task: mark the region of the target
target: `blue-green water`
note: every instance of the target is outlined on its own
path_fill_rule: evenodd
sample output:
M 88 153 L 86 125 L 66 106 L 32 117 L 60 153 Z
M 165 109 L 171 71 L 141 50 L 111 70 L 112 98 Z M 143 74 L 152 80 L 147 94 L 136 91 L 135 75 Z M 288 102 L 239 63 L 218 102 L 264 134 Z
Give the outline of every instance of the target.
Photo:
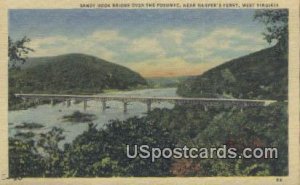
M 29 130 L 36 133 L 46 132 L 50 130 L 51 128 L 56 127 L 62 128 L 65 130 L 64 134 L 66 137 L 65 142 L 71 142 L 77 136 L 85 131 L 88 127 L 88 123 L 75 123 L 67 122 L 63 120 L 63 116 L 72 114 L 75 111 L 79 111 L 83 112 L 83 103 L 75 104 L 72 103 L 70 107 L 62 104 L 58 104 L 52 107 L 51 105 L 41 105 L 34 108 L 30 108 L 26 110 L 10 111 L 8 117 L 9 123 L 9 135 L 12 136 L 19 132 L 25 132 L 29 129 L 18 129 L 14 126 L 19 125 L 24 122 L 33 122 L 41 124 L 46 126 L 40 129 L 35 129 Z M 124 120 L 130 117 L 137 116 L 142 116 L 146 114 L 147 110 L 146 104 L 139 102 L 132 102 L 128 104 L 128 112 L 124 115 L 123 108 L 123 103 L 116 101 L 111 101 L 107 102 L 107 108 L 104 113 L 102 110 L 102 106 L 101 102 L 95 101 L 88 101 L 88 107 L 86 113 L 92 114 L 96 114 L 96 120 L 92 121 L 97 125 L 98 129 L 102 127 L 111 120 L 114 119 Z M 127 96 L 159 97 L 176 97 L 176 88 L 164 88 L 162 89 L 146 89 L 142 90 L 126 91 L 111 93 L 105 93 L 106 95 Z M 151 108 L 172 108 L 175 106 L 173 104 L 165 102 L 159 103 L 153 103 Z

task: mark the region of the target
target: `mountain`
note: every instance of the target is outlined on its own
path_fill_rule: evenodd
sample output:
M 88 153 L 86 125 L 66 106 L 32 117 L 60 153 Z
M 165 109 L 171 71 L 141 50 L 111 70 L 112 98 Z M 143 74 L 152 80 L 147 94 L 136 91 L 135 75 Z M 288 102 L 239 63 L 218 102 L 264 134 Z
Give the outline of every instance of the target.
M 269 99 L 286 100 L 288 92 L 288 56 L 286 51 L 283 51 L 281 47 L 277 44 L 275 46 L 229 61 L 210 70 L 198 76 L 190 78 L 179 85 L 177 92 L 180 96 L 195 97 L 223 97 L 234 98 L 257 99 Z
M 13 92 L 34 93 L 96 93 L 102 92 L 105 89 L 126 89 L 144 85 L 147 84 L 146 80 L 137 73 L 127 68 L 92 56 L 81 54 L 68 54 L 52 57 L 44 57 L 29 59 L 29 62 L 20 68 L 14 70 L 10 70 L 9 79 L 9 83 L 10 87 Z

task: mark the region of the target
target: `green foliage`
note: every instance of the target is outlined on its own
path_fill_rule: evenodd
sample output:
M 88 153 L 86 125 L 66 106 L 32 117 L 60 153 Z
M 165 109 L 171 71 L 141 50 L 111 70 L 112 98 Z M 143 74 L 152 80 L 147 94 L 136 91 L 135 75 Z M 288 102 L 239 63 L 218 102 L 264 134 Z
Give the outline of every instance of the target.
M 9 36 L 8 39 L 8 48 L 9 66 L 10 68 L 14 68 L 17 66 L 18 62 L 21 62 L 21 64 L 25 63 L 27 59 L 27 55 L 29 52 L 33 52 L 34 50 L 26 46 L 26 44 L 30 42 L 30 39 L 25 36 L 21 40 L 13 41 Z
M 143 159 L 139 158 L 131 159 L 126 156 L 126 145 L 134 146 L 135 144 L 140 145 L 146 144 L 152 147 L 172 147 L 177 142 L 170 134 L 169 130 L 147 118 L 138 118 L 134 117 L 124 121 L 115 120 L 106 125 L 106 128 L 98 130 L 94 124 L 89 124 L 89 129 L 85 132 L 77 137 L 71 144 L 65 144 L 63 151 L 59 146 L 59 142 L 64 139 L 63 130 L 55 128 L 46 133 L 39 135 L 37 140 L 28 140 L 24 141 L 16 139 L 11 139 L 10 146 L 10 177 L 30 177 L 35 176 L 58 177 L 64 177 L 75 176 L 79 177 L 114 176 L 166 176 L 170 175 L 171 159 L 159 159 L 154 163 L 149 159 Z
M 138 74 L 122 66 L 115 64 L 113 64 L 98 58 L 81 54 L 70 54 L 54 57 L 49 57 L 45 61 L 31 67 L 24 68 L 18 71 L 15 70 L 10 72 L 10 87 L 14 92 L 33 93 L 87 93 L 98 93 L 103 91 L 103 89 L 127 89 L 131 87 L 135 87 L 138 85 L 146 85 L 146 81 Z
M 30 123 L 26 122 L 24 122 L 20 125 L 16 125 L 15 128 L 20 129 L 36 129 L 44 127 L 42 124 L 34 123 L 35 122 Z
M 15 138 L 22 139 L 20 140 L 24 140 L 33 139 L 31 138 L 35 137 L 35 133 L 31 132 L 18 132 L 15 134 Z
M 243 160 L 240 159 L 236 161 L 235 168 L 235 172 L 240 176 L 249 176 L 253 175 L 262 176 L 269 176 L 270 174 L 270 166 L 268 164 L 262 163 L 255 163 L 251 165 L 244 167 L 244 169 L 241 169 L 241 168 L 243 165 Z
M 146 79 L 149 86 L 153 88 L 157 88 L 176 87 L 182 82 L 188 78 L 188 76 L 181 76 L 179 77 L 154 77 L 148 78 Z
M 280 46 L 276 44 L 276 46 L 253 53 L 243 57 L 232 60 L 210 70 L 198 76 L 189 79 L 179 85 L 177 92 L 179 95 L 191 97 L 224 97 L 254 99 L 270 99 L 285 100 L 287 99 L 288 85 L 288 67 L 287 52 L 281 50 Z
M 63 164 L 63 151 L 59 147 L 58 143 L 64 139 L 63 130 L 58 128 L 54 127 L 51 131 L 37 135 L 32 135 L 32 132 L 23 133 L 22 135 L 18 135 L 14 138 L 9 138 L 9 174 L 11 178 L 34 177 L 57 177 L 62 175 L 64 167 Z
M 201 106 L 187 105 L 176 105 L 174 109 L 155 109 L 146 116 L 141 118 L 134 117 L 124 121 L 113 120 L 102 129 L 98 129 L 91 123 L 88 130 L 79 136 L 71 144 L 65 144 L 64 149 L 59 147 L 59 142 L 64 139 L 62 129 L 54 128 L 50 132 L 39 135 L 35 141 L 31 132 L 9 140 L 10 177 L 34 177 L 41 176 L 56 177 L 137 176 L 170 176 L 174 175 L 203 176 L 273 176 L 288 175 L 288 124 L 287 105 L 283 102 L 278 102 L 265 107 L 254 107 L 246 109 L 242 112 L 237 108 L 214 107 L 206 111 Z M 204 73 L 203 75 L 192 77 L 179 85 L 178 92 L 181 96 L 206 97 L 224 97 L 287 100 L 288 71 L 287 47 L 287 11 L 283 10 L 257 11 L 254 18 L 266 24 L 267 30 L 264 35 L 267 41 L 278 40 L 277 45 L 228 62 Z M 36 59 L 42 62 L 11 70 L 9 78 L 10 91 L 9 96 L 9 106 L 18 105 L 17 107 L 28 106 L 33 106 L 32 103 L 25 103 L 13 96 L 13 92 L 42 93 L 98 93 L 106 89 L 125 89 L 147 84 L 145 80 L 139 75 L 121 66 L 115 65 L 94 57 L 78 54 L 72 54 L 55 57 Z M 168 159 L 159 159 L 154 163 L 147 159 L 136 158 L 130 160 L 126 155 L 126 144 L 133 146 L 146 144 L 153 147 L 172 147 L 186 145 L 190 147 L 220 147 L 224 145 L 239 149 L 261 147 L 277 147 L 279 159 L 195 159 L 188 161 L 179 161 Z
M 9 141 L 9 174 L 11 178 L 29 177 L 38 177 L 42 176 L 43 163 L 41 163 L 42 158 L 37 152 L 35 149 L 33 140 L 28 141 L 28 140 L 22 141 L 24 140 L 10 138 Z
M 89 130 L 76 138 L 66 152 L 70 154 L 68 166 L 72 169 L 72 173 L 76 176 L 165 176 L 170 175 L 169 168 L 170 168 L 171 160 L 165 159 L 158 159 L 155 163 L 151 162 L 151 159 L 142 159 L 138 158 L 134 159 L 129 159 L 126 154 L 126 145 L 130 145 L 130 146 L 147 144 L 151 147 L 172 147 L 175 142 L 170 135 L 168 130 L 160 125 L 146 118 L 131 118 L 125 121 L 117 121 L 119 120 L 112 121 L 107 125 L 105 129 L 97 130 L 94 125 L 90 125 Z
M 227 97 L 257 99 L 272 99 L 285 100 L 287 99 L 288 69 L 288 10 L 257 10 L 254 16 L 254 19 L 259 21 L 266 25 L 266 29 L 264 36 L 268 43 L 272 43 L 274 39 L 276 41 L 276 45 L 270 48 L 259 51 L 246 56 L 235 59 L 225 63 L 204 73 L 204 74 L 191 78 L 180 84 L 177 93 L 183 96 L 206 97 Z
M 96 119 L 96 116 L 94 114 L 82 113 L 80 111 L 76 111 L 71 114 L 72 115 L 67 115 L 63 116 L 63 118 L 65 121 L 77 123 L 84 122 L 90 122 Z
M 50 131 L 46 133 L 41 134 L 39 139 L 36 144 L 36 147 L 40 153 L 43 157 L 42 158 L 41 163 L 44 164 L 43 175 L 49 177 L 55 177 L 60 176 L 63 172 L 63 152 L 59 147 L 59 142 L 65 139 L 63 135 L 63 129 L 55 127 Z
M 107 89 L 116 89 L 123 90 L 147 85 L 146 80 L 141 77 L 138 73 L 134 72 L 127 68 L 116 64 L 111 63 L 95 57 L 81 54 L 68 54 L 70 55 L 65 55 L 53 57 L 46 57 L 34 59 L 29 59 L 27 63 L 19 68 L 14 68 L 9 71 L 9 109 L 20 109 L 35 106 L 35 102 L 24 102 L 19 98 L 15 97 L 13 93 L 46 93 L 87 94 L 100 93 Z
M 199 163 L 201 168 L 196 174 L 200 176 L 245 176 L 288 175 L 288 132 L 287 108 L 286 104 L 281 102 L 266 107 L 250 108 L 241 113 L 238 109 L 224 109 L 220 107 L 211 109 L 207 112 L 201 111 L 201 107 L 186 106 L 182 107 L 179 106 L 170 112 L 157 115 L 164 122 L 167 116 L 168 121 L 160 124 L 167 125 L 167 122 L 172 129 L 176 130 L 176 134 L 180 135 L 183 142 L 189 141 L 192 145 L 203 147 L 218 147 L 224 145 L 231 146 L 240 149 L 247 147 L 277 147 L 279 159 L 216 159 L 194 160 L 194 163 Z M 274 40 L 278 41 L 275 46 L 229 61 L 198 76 L 192 77 L 179 85 L 177 93 L 183 96 L 194 97 L 221 97 L 236 98 L 259 99 L 269 99 L 286 100 L 288 92 L 288 56 L 287 47 L 288 43 L 287 18 L 288 15 L 286 10 L 258 10 L 254 18 L 266 24 L 265 39 L 270 43 Z M 202 114 L 207 116 L 197 117 L 196 114 Z M 198 128 L 190 123 L 198 123 Z M 175 116 L 170 118 L 169 114 Z
M 277 10 L 258 10 L 255 12 L 254 19 L 259 21 L 265 24 L 266 25 L 266 29 L 265 33 L 263 33 L 265 40 L 269 43 L 270 43 L 274 40 L 282 45 L 286 48 L 287 48 L 288 38 L 288 10 L 286 9 L 281 9 Z
M 266 107 L 248 108 L 242 112 L 237 108 L 226 109 L 221 107 L 217 108 L 211 108 L 206 112 L 201 107 L 188 105 L 184 106 L 178 106 L 171 110 L 154 110 L 149 116 L 160 124 L 168 128 L 174 136 L 180 138 L 176 145 L 182 146 L 185 145 L 201 148 L 220 147 L 224 145 L 237 148 L 240 152 L 244 148 L 248 147 L 252 148 L 259 147 L 277 147 L 279 159 L 196 159 L 193 161 L 200 163 L 201 169 L 195 173 L 198 176 L 220 176 L 245 175 L 249 176 L 258 175 L 288 175 L 288 164 L 287 166 L 288 157 L 287 108 L 286 103 L 275 103 Z
M 54 128 L 47 133 L 39 135 L 35 142 L 33 138 L 21 139 L 10 139 L 10 167 L 11 177 L 36 176 L 61 177 L 86 177 L 135 176 L 171 176 L 175 175 L 194 176 L 264 176 L 268 175 L 279 176 L 288 174 L 288 150 L 287 107 L 286 103 L 275 103 L 265 107 L 255 107 L 244 109 L 241 113 L 240 109 L 217 107 L 206 111 L 201 107 L 193 105 L 176 106 L 173 110 L 163 109 L 155 109 L 146 116 L 141 118 L 130 118 L 124 121 L 113 120 L 102 129 L 97 129 L 95 124 L 89 124 L 89 129 L 79 136 L 71 144 L 66 144 L 62 149 L 58 143 L 64 139 L 62 130 Z M 190 147 L 206 148 L 227 146 L 237 148 L 240 155 L 243 148 L 268 147 L 276 147 L 278 151 L 278 159 L 194 159 L 190 161 L 179 161 L 171 159 L 159 159 L 154 162 L 149 159 L 142 159 L 138 157 L 132 160 L 126 157 L 126 145 L 134 146 L 146 144 L 151 147 L 170 148 L 186 145 Z M 30 162 L 30 166 L 26 166 L 28 161 Z

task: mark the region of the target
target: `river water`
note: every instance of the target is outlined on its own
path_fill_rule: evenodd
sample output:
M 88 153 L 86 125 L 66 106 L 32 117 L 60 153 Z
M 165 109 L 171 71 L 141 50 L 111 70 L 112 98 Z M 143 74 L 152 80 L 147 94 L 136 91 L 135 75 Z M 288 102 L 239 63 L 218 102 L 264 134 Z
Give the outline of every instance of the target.
M 32 123 L 30 122 L 38 123 L 44 125 L 44 127 L 40 129 L 31 129 L 30 132 L 39 133 L 46 132 L 50 130 L 54 127 L 64 128 L 65 142 L 69 143 L 82 133 L 88 128 L 88 123 L 75 123 L 67 122 L 62 119 L 64 115 L 71 115 L 74 111 L 78 111 L 83 112 L 83 102 L 78 104 L 73 104 L 69 107 L 61 103 L 54 106 L 48 105 L 41 105 L 34 108 L 30 108 L 26 110 L 9 111 L 8 119 L 9 123 L 9 135 L 13 137 L 16 133 L 29 131 L 28 129 L 15 128 L 16 126 L 22 124 L 23 122 Z M 116 101 L 110 101 L 106 103 L 107 109 L 103 113 L 101 102 L 95 101 L 88 101 L 88 106 L 86 113 L 92 114 L 96 115 L 96 119 L 92 122 L 99 128 L 104 127 L 105 124 L 114 119 L 124 120 L 130 117 L 137 116 L 142 116 L 146 114 L 147 110 L 146 104 L 139 102 L 130 102 L 127 107 L 128 112 L 125 114 L 123 111 L 123 103 Z M 131 96 L 154 97 L 177 97 L 176 88 L 163 88 L 159 89 L 150 89 L 127 91 L 123 91 L 111 93 L 104 93 L 105 95 L 116 96 Z M 173 104 L 166 102 L 162 102 L 160 103 L 154 103 L 150 106 L 153 108 L 172 108 L 175 106 Z

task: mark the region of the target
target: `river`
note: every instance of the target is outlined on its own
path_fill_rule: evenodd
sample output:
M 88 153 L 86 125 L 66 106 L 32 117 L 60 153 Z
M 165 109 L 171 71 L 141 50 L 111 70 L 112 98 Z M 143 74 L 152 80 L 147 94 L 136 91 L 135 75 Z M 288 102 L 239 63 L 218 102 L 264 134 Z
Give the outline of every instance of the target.
M 64 115 L 71 115 L 74 111 L 78 111 L 83 112 L 83 103 L 75 104 L 72 103 L 70 107 L 68 107 L 62 103 L 54 106 L 48 105 L 41 105 L 34 108 L 30 108 L 26 110 L 9 111 L 8 117 L 9 125 L 9 136 L 14 136 L 16 133 L 29 131 L 28 129 L 15 128 L 16 126 L 21 124 L 24 122 L 30 123 L 32 122 L 41 124 L 45 127 L 38 129 L 31 129 L 30 132 L 39 133 L 46 132 L 50 130 L 54 127 L 58 127 L 64 129 L 65 142 L 69 143 L 82 133 L 88 128 L 88 123 L 75 123 L 67 122 L 62 119 Z M 137 116 L 142 116 L 146 114 L 147 110 L 146 104 L 139 102 L 132 102 L 128 104 L 128 112 L 125 114 L 123 111 L 123 103 L 116 101 L 111 101 L 107 102 L 107 109 L 103 113 L 101 102 L 95 101 L 88 101 L 88 107 L 85 113 L 95 114 L 96 118 L 93 122 L 99 128 L 104 127 L 105 124 L 114 119 L 124 120 L 130 117 Z M 131 96 L 154 97 L 177 97 L 176 88 L 162 88 L 160 89 L 148 89 L 128 91 L 122 91 L 110 93 L 103 93 L 107 95 L 118 96 Z M 155 103 L 151 105 L 152 109 L 155 108 L 172 108 L 175 106 L 173 104 L 165 102 Z

